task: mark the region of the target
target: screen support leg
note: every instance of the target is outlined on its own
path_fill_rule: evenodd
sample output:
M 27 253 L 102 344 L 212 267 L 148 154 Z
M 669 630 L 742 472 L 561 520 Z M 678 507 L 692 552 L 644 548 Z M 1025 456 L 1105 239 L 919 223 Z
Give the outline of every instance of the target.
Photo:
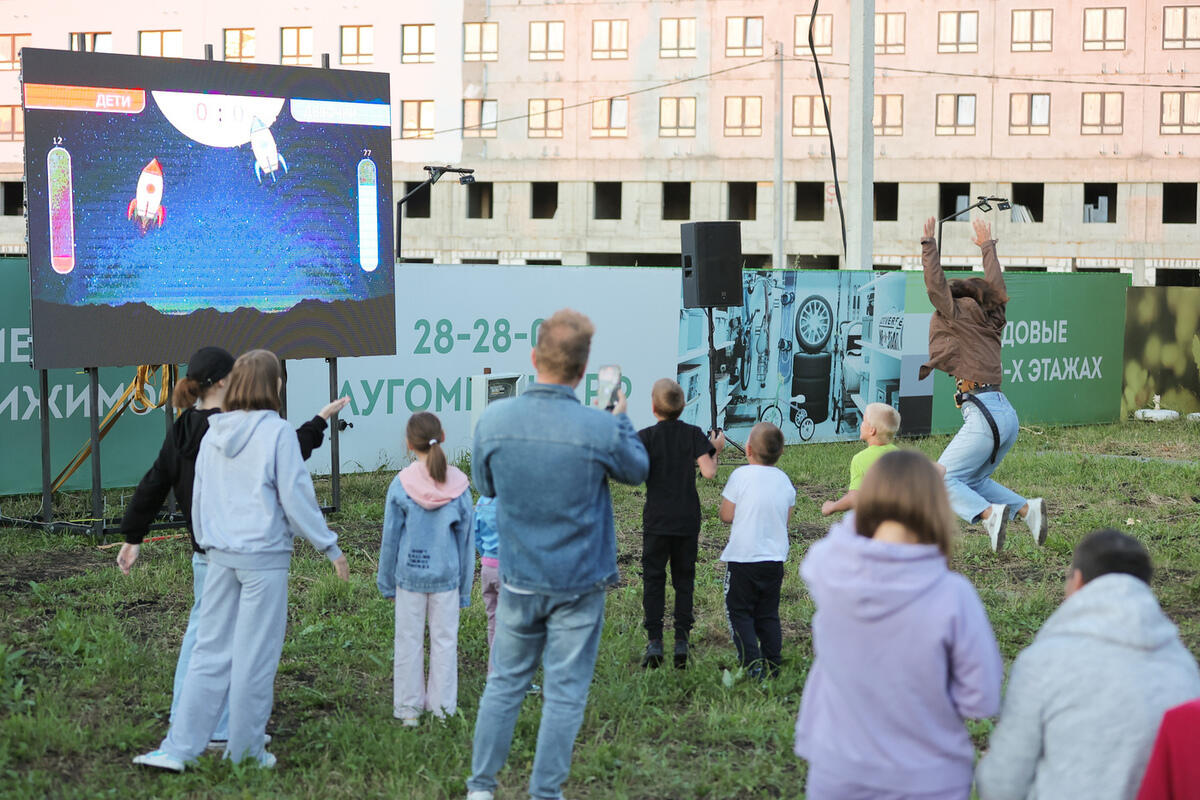
M 170 437 L 173 426 L 174 414 L 171 400 L 175 384 L 171 373 L 173 365 L 161 365 L 164 372 L 162 384 L 165 388 L 166 397 L 163 405 L 165 414 L 165 422 L 166 434 Z M 167 516 L 173 516 L 176 511 L 176 499 L 173 489 L 168 493 L 167 504 Z M 206 45 L 206 48 L 211 48 L 211 45 Z
M 49 381 L 47 369 L 39 370 L 40 389 L 40 423 L 42 462 L 42 502 L 41 517 L 43 522 L 48 524 L 52 522 L 52 491 L 50 437 Z
M 286 361 L 282 359 L 280 361 L 281 374 L 280 403 L 280 415 L 283 419 L 287 420 L 287 374 Z
M 87 371 L 89 375 L 89 403 L 92 489 L 91 494 L 92 520 L 91 528 L 94 536 L 103 537 L 105 528 L 103 491 L 102 487 L 100 441 L 99 425 L 101 412 L 100 407 L 99 372 L 98 367 L 88 367 Z
M 332 512 L 338 512 L 340 505 L 340 419 L 331 421 L 330 432 L 330 441 Z M 337 357 L 326 359 L 329 366 L 329 394 L 331 402 L 338 398 L 338 382 Z

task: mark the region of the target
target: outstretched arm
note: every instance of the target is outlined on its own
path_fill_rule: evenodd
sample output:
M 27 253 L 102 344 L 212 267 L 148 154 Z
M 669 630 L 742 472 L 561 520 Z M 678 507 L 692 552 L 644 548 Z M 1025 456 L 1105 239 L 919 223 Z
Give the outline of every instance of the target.
M 973 223 L 975 234 L 973 241 L 981 249 L 985 279 L 1002 304 L 1008 301 L 1005 282 L 996 252 L 996 240 L 992 238 L 989 224 L 981 219 L 975 219 Z
M 934 235 L 937 223 L 935 217 L 929 217 L 924 226 L 924 235 L 921 240 L 922 248 L 922 258 L 925 282 L 928 296 L 935 309 L 945 317 L 953 318 L 955 314 L 955 307 L 949 287 L 940 263 L 940 255 Z

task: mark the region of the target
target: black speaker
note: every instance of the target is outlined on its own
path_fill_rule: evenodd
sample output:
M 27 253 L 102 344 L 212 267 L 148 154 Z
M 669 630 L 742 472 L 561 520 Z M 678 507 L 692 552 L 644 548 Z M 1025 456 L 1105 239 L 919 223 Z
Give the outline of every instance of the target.
M 715 222 L 689 222 L 681 225 L 681 243 L 683 278 L 683 303 L 685 308 L 742 306 L 742 262 L 740 221 L 719 221 Z

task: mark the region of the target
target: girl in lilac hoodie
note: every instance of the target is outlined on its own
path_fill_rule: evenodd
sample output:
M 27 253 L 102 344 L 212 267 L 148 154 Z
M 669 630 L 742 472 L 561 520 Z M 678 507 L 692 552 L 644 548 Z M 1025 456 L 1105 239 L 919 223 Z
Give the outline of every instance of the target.
M 925 455 L 912 451 L 895 451 L 884 456 L 866 473 L 856 508 L 811 547 L 799 570 L 817 607 L 812 624 L 815 659 L 805 686 L 796 730 L 795 753 L 809 762 L 806 796 L 809 800 L 889 799 L 966 800 L 970 794 L 975 751 L 963 719 L 988 717 L 998 713 L 1003 670 L 1001 658 L 985 611 L 971 583 L 946 565 L 952 539 L 957 528 L 941 478 Z
M 439 718 L 457 713 L 457 648 L 459 609 L 469 607 L 474 574 L 473 516 L 468 476 L 447 462 L 441 443 L 445 437 L 436 415 L 423 411 L 411 416 L 406 429 L 407 446 L 418 459 L 397 474 L 389 489 L 386 503 L 377 584 L 384 597 L 395 598 L 394 674 L 394 716 L 408 726 L 416 726 L 423 711 L 429 711 Z M 428 620 L 430 647 L 428 682 L 424 674 L 424 633 Z

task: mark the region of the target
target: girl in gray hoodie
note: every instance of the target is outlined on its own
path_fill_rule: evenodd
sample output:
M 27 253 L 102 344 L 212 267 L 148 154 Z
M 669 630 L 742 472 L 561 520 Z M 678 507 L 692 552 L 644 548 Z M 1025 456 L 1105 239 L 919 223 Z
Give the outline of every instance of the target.
M 975 752 L 963 719 L 989 717 L 998 711 L 1003 670 L 1001 658 L 984 608 L 968 579 L 948 569 L 947 557 L 956 526 L 941 478 L 928 458 L 911 450 L 887 453 L 871 467 L 862 483 L 856 509 L 809 549 L 800 571 L 817 608 L 811 627 L 816 658 L 805 685 L 795 739 L 795 753 L 809 761 L 806 795 L 810 800 L 968 800 Z
M 229 708 L 229 738 L 225 756 L 237 761 L 251 756 L 263 767 L 274 767 L 275 757 L 264 750 L 265 728 L 273 703 L 273 682 L 282 648 L 287 614 L 287 580 L 295 535 L 305 537 L 331 561 L 339 578 L 348 579 L 348 565 L 321 513 L 309 474 L 303 464 L 296 434 L 278 414 L 282 370 L 274 353 L 255 349 L 238 358 L 230 374 L 223 414 L 213 416 L 197 457 L 192 509 L 195 539 L 210 557 L 195 644 L 179 704 L 167 735 L 158 750 L 134 758 L 134 763 L 179 772 L 206 749 L 227 695 Z

